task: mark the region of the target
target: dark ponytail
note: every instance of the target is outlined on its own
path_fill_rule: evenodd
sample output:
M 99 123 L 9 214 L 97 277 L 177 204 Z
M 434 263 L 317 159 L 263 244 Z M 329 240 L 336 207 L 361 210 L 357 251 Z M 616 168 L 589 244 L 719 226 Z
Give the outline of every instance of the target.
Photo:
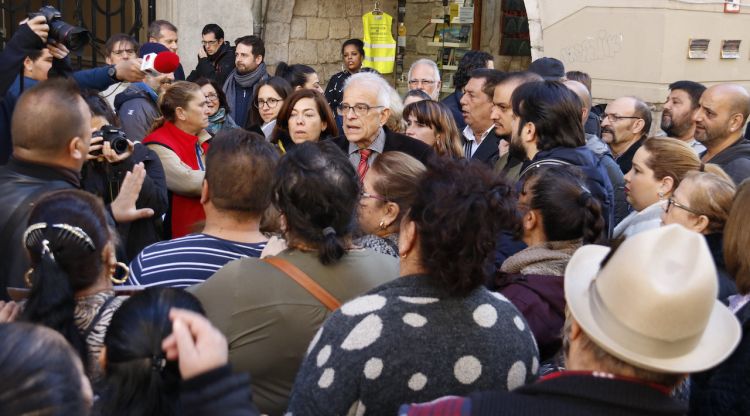
M 355 226 L 355 214 L 359 197 L 359 184 L 356 172 L 345 154 L 333 143 L 329 141 L 314 142 L 305 142 L 290 149 L 280 161 L 277 167 L 274 180 L 273 205 L 286 217 L 286 237 L 290 247 L 300 246 L 316 248 L 320 262 L 325 265 L 333 264 L 347 253 L 344 244 L 350 236 Z
M 172 308 L 180 308 L 206 315 L 199 301 L 191 294 L 181 289 L 167 288 L 148 288 L 127 299 L 114 314 L 107 331 L 104 344 L 106 348 L 106 365 L 105 388 L 99 404 L 101 414 L 112 415 L 176 415 L 182 413 L 179 404 L 179 387 L 181 380 L 178 361 L 167 361 L 161 346 L 163 340 L 173 331 L 169 313 Z
M 69 277 L 65 271 L 61 269 L 54 259 L 53 251 L 48 251 L 41 255 L 40 261 L 28 276 L 31 284 L 31 293 L 24 307 L 21 319 L 30 322 L 42 325 L 53 329 L 62 334 L 78 354 L 83 363 L 87 363 L 87 345 L 75 323 L 74 315 L 75 309 L 74 291 L 71 286 Z
M 532 170 L 525 178 L 524 189 L 531 192 L 529 208 L 541 212 L 543 228 L 548 241 L 562 241 L 582 239 L 584 244 L 598 242 L 603 238 L 604 222 L 600 203 L 585 186 L 585 180 L 580 169 L 573 166 L 549 166 Z
M 292 87 L 294 89 L 298 87 L 304 88 L 305 85 L 309 76 L 316 73 L 312 67 L 301 64 L 289 65 L 285 62 L 279 62 L 276 69 L 275 76 L 284 78 Z
M 24 234 L 23 242 L 31 258 L 31 268 L 27 276 L 32 289 L 22 314 L 22 320 L 47 326 L 61 333 L 80 355 L 84 363 L 88 363 L 86 343 L 76 325 L 74 317 L 76 304 L 74 294 L 91 286 L 104 274 L 103 250 L 110 240 L 110 233 L 101 200 L 89 193 L 77 190 L 64 190 L 47 194 L 36 203 L 29 216 L 29 226 Z

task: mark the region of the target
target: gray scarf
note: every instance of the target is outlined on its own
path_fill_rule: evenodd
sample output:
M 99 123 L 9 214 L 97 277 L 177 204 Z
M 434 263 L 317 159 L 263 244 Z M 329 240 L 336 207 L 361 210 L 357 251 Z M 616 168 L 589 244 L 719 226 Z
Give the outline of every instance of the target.
M 532 274 L 541 275 L 564 276 L 564 272 L 568 262 L 576 250 L 581 246 L 582 242 L 581 238 L 576 240 L 558 241 L 547 242 L 537 245 L 528 247 L 505 260 L 501 267 L 501 271 L 510 274 Z
M 259 81 L 267 76 L 265 61 L 261 63 L 255 70 L 245 74 L 239 74 L 235 68 L 227 78 L 223 87 L 229 107 L 234 106 L 236 97 L 236 83 L 245 88 L 253 87 L 253 94 L 254 96 L 255 87 Z

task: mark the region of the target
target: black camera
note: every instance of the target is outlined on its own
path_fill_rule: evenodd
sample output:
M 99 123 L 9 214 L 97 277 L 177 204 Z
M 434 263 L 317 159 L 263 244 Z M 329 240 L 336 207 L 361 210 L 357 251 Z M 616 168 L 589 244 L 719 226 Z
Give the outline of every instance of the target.
M 90 32 L 84 28 L 71 25 L 63 21 L 61 17 L 61 12 L 54 7 L 48 5 L 40 8 L 38 12 L 28 14 L 29 19 L 39 16 L 44 16 L 49 27 L 49 33 L 48 38 L 56 41 L 65 45 L 70 51 L 77 52 L 81 51 L 90 41 L 91 37 Z
M 102 146 L 105 142 L 109 142 L 111 147 L 117 154 L 121 154 L 127 151 L 129 147 L 129 143 L 123 130 L 119 128 L 109 125 L 105 125 L 99 130 L 92 133 L 92 137 L 103 137 Z M 95 153 L 97 154 L 101 154 L 101 149 Z

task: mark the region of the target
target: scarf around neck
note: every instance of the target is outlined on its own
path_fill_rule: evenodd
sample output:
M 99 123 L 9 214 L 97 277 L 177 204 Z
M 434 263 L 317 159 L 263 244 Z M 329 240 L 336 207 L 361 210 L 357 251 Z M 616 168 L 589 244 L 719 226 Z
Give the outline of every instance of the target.
M 226 96 L 227 102 L 230 106 L 234 105 L 236 97 L 236 86 L 238 85 L 244 88 L 248 88 L 257 85 L 257 82 L 264 78 L 267 74 L 265 62 L 262 62 L 255 70 L 245 74 L 239 74 L 235 68 L 230 74 L 224 84 L 223 88 Z
M 578 239 L 577 240 L 555 241 L 548 242 L 529 247 L 508 258 L 501 266 L 501 271 L 506 273 L 515 274 L 529 274 L 542 275 L 563 276 L 566 266 L 573 254 L 582 244 L 582 240 Z

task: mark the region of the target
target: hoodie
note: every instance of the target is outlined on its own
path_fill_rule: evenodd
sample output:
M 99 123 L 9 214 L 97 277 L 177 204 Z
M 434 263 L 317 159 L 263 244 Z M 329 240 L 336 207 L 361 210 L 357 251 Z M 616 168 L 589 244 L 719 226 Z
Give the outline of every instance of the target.
M 557 147 L 552 149 L 539 151 L 535 156 L 533 160 L 524 162 L 520 178 L 522 179 L 530 169 L 547 165 L 572 165 L 580 168 L 586 178 L 586 183 L 592 195 L 600 202 L 602 209 L 602 215 L 606 223 L 607 237 L 611 235 L 614 224 L 614 209 L 615 203 L 613 186 L 601 161 L 586 145 L 574 148 Z
M 713 157 L 707 162 L 719 165 L 733 180 L 736 184 L 740 184 L 745 179 L 750 177 L 750 140 L 743 138 L 739 138 L 736 142 Z M 705 151 L 701 156 L 702 158 L 705 154 Z
M 157 106 L 157 96 L 155 91 L 144 83 L 140 82 L 131 84 L 122 92 L 115 97 L 115 110 L 121 121 L 121 126 L 128 139 L 139 142 L 143 140 L 150 130 L 154 120 L 160 116 Z

